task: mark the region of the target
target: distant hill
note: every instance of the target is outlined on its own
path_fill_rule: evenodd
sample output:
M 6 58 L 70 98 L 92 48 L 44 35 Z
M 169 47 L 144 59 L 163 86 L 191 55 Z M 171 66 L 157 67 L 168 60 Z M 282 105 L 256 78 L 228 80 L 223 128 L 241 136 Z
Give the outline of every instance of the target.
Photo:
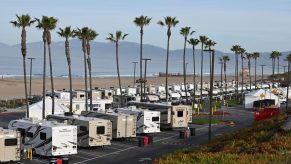
M 112 43 L 104 42 L 92 42 L 91 45 L 92 65 L 93 75 L 116 75 L 115 47 Z M 22 74 L 22 59 L 20 49 L 20 44 L 14 45 L 7 45 L 0 42 L 0 74 Z M 139 61 L 139 43 L 127 42 L 121 42 L 119 49 L 120 65 L 121 75 L 132 75 L 133 71 L 133 61 Z M 145 43 L 143 47 L 144 49 L 144 58 L 150 58 L 152 59 L 148 64 L 148 75 L 155 74 L 159 72 L 165 72 L 166 49 Z M 67 67 L 64 49 L 64 42 L 53 42 L 52 45 L 53 70 L 55 75 L 67 75 Z M 72 62 L 72 71 L 74 75 L 83 75 L 83 54 L 81 50 L 81 42 L 75 39 L 70 41 L 70 46 Z M 36 59 L 33 63 L 33 74 L 42 74 L 43 54 L 43 43 L 40 42 L 27 43 L 27 57 L 35 57 Z M 171 50 L 169 60 L 169 72 L 182 72 L 182 61 L 183 49 L 178 49 L 176 50 Z M 220 65 L 218 65 L 218 58 L 225 54 L 229 55 L 231 60 L 228 64 L 226 73 L 233 74 L 234 70 L 234 54 L 230 53 L 226 53 L 216 50 L 215 53 L 215 62 L 216 66 L 215 73 L 220 74 Z M 259 66 L 262 63 L 268 65 L 265 69 L 265 72 L 271 72 L 271 61 L 269 57 L 270 52 L 261 53 L 261 57 L 257 62 Z M 192 50 L 189 45 L 186 51 L 188 65 L 187 72 L 193 73 Z M 200 58 L 201 50 L 197 49 L 195 52 L 196 58 L 196 71 L 200 73 Z M 209 57 L 208 53 L 205 53 L 204 62 L 204 69 L 206 74 L 209 73 Z M 283 60 L 291 51 L 287 52 L 283 52 L 283 55 L 280 60 L 282 66 L 285 65 Z M 258 66 L 258 75 L 261 70 Z M 139 65 L 137 68 L 137 73 L 139 70 Z M 29 62 L 27 66 L 29 70 Z

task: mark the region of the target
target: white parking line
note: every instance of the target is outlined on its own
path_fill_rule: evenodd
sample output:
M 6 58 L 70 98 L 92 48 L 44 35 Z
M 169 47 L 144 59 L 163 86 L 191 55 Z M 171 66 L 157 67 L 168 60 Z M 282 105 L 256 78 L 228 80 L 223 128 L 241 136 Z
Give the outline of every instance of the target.
M 72 156 L 83 159 L 87 159 L 89 158 L 82 157 L 78 155 L 72 155 Z
M 129 150 L 135 148 L 137 148 L 137 146 L 132 146 L 134 147 L 129 147 L 125 149 L 117 151 L 103 155 L 92 158 L 82 161 L 76 163 L 74 164 L 79 164 L 89 161 L 103 157 L 107 156 L 121 152 Z
M 108 147 L 106 148 L 117 150 L 124 150 L 122 149 L 115 148 L 111 146 L 112 147 Z
M 122 144 L 112 143 L 110 144 L 112 145 L 121 146 L 122 147 L 126 147 L 126 148 L 131 145 Z
M 97 154 L 90 153 L 82 151 L 78 151 L 78 153 L 80 153 L 92 156 L 96 156 Z M 87 158 L 86 157 L 86 159 L 87 159 Z

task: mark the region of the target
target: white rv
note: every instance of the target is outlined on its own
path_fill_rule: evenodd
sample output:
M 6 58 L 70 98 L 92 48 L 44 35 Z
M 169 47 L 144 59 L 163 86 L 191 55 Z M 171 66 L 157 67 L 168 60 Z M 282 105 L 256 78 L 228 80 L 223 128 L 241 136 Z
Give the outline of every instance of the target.
M 76 125 L 78 129 L 77 128 L 78 134 L 78 143 L 77 143 L 79 147 L 87 147 L 100 146 L 111 145 L 110 139 L 111 141 L 112 137 L 112 124 L 110 120 L 98 119 L 100 118 L 87 117 L 76 115 L 67 116 L 65 115 L 49 115 L 48 117 L 47 115 L 47 120 L 53 120 L 58 122 L 67 124 L 72 125 Z
M 160 113 L 159 111 L 155 111 L 145 110 L 134 108 L 117 108 L 112 110 L 117 113 L 122 113 L 124 114 L 133 115 L 137 117 L 137 120 L 136 133 L 140 134 L 151 133 L 155 133 L 160 132 Z
M 0 129 L 0 163 L 5 162 L 10 162 L 19 161 L 20 159 L 20 139 L 21 137 L 19 132 L 15 130 L 5 129 L 4 130 L 1 126 Z
M 22 138 L 21 145 L 21 150 L 25 152 L 28 148 L 32 148 L 34 153 L 38 154 L 38 155 L 50 157 L 51 156 L 59 156 L 66 155 L 77 154 L 77 127 L 75 126 L 59 123 L 55 121 L 49 121 L 43 120 L 39 121 L 30 119 L 22 119 L 18 120 L 14 120 L 9 122 L 8 128 L 14 130 L 19 130 Z
M 172 104 L 176 104 L 176 105 L 180 104 L 181 95 L 177 92 L 171 92 L 169 93 L 171 100 Z
M 174 106 L 164 103 L 156 103 L 142 102 L 130 101 L 132 102 L 128 102 L 128 106 L 134 106 L 137 108 L 147 109 L 155 111 L 160 111 L 161 117 L 160 124 L 161 122 L 161 128 L 165 129 L 168 128 L 177 128 L 188 127 L 188 123 L 190 119 L 190 116 L 192 112 L 190 114 L 190 110 L 189 106 L 182 105 Z
M 102 113 L 98 112 L 88 112 L 84 111 L 80 114 L 86 117 L 93 117 L 105 119 L 110 120 L 112 123 L 112 138 L 116 139 L 119 138 L 125 138 L 136 137 L 136 116 L 129 115 L 123 114 L 118 114 L 114 112 L 111 111 L 111 112 Z

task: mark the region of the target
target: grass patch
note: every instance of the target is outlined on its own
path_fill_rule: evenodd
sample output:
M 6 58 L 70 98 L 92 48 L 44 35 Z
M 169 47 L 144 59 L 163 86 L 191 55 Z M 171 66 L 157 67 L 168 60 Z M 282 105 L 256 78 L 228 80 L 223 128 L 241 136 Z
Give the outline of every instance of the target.
M 192 121 L 193 124 L 197 124 L 202 125 L 209 124 L 209 119 L 207 118 L 193 118 Z M 214 124 L 218 124 L 224 122 L 221 120 L 213 119 L 212 117 L 211 123 Z
M 197 150 L 189 149 L 183 149 L 167 155 L 165 155 L 155 160 L 154 163 L 162 164 L 183 163 L 221 164 L 219 163 L 228 164 L 240 164 L 253 163 L 257 164 L 280 163 L 291 163 L 291 132 L 287 133 L 279 131 L 279 127 L 283 124 L 287 117 L 286 113 L 279 116 L 266 120 L 255 123 L 252 127 L 245 128 L 233 133 L 224 135 L 218 138 L 214 139 L 211 143 L 203 145 Z

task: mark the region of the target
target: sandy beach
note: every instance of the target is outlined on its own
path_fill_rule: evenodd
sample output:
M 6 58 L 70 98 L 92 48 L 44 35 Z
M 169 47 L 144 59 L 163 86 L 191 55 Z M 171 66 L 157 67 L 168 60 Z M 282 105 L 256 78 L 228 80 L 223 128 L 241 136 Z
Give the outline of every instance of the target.
M 20 98 L 24 97 L 24 85 L 22 79 L 5 78 L 0 80 L 0 99 L 5 99 Z M 93 78 L 92 83 L 93 88 L 97 87 L 101 88 L 118 87 L 118 77 L 108 77 L 100 78 L 102 77 L 95 78 Z M 32 81 L 32 95 L 42 95 L 42 78 L 33 78 Z M 69 82 L 68 78 L 54 78 L 55 90 L 69 89 Z M 147 77 L 147 85 L 156 85 L 165 84 L 165 77 Z M 84 78 L 73 78 L 73 89 L 84 89 Z M 122 87 L 133 86 L 133 77 L 121 77 Z M 183 84 L 183 76 L 178 77 L 169 77 L 169 85 L 174 84 Z M 46 80 L 46 89 L 50 91 L 50 80 L 48 77 Z M 187 83 L 193 83 L 193 76 L 187 76 Z M 209 76 L 202 77 L 204 82 L 209 81 Z M 234 79 L 234 76 L 228 76 L 226 80 L 230 81 Z M 214 81 L 220 81 L 220 76 L 215 76 Z M 197 76 L 195 81 L 199 82 L 201 77 Z M 28 79 L 28 91 L 29 89 L 29 77 Z M 258 75 L 256 79 L 261 79 Z M 244 79 L 246 80 L 249 78 L 247 77 Z M 89 88 L 89 81 L 88 86 Z

